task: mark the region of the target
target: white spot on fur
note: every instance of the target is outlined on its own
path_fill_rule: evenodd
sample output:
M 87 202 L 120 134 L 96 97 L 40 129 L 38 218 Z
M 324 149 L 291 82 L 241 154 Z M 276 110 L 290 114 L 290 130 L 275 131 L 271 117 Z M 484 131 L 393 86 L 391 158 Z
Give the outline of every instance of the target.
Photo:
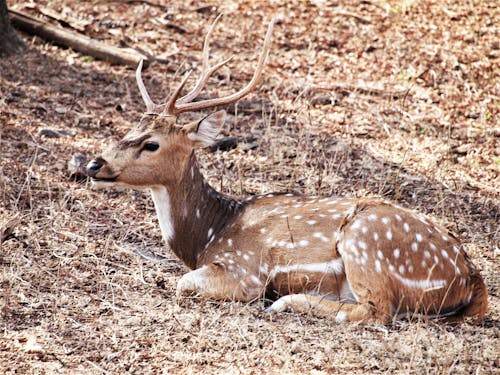
M 318 222 L 315 220 L 310 220 L 306 221 L 307 224 L 312 226 L 313 225 L 314 225 Z
M 209 228 L 208 232 L 207 233 L 207 238 L 210 238 L 213 234 L 213 228 Z
M 227 242 L 228 246 L 232 247 L 233 245 L 233 240 L 232 239 L 228 239 Z
M 392 240 L 392 236 L 393 238 L 391 230 L 388 230 L 386 233 L 386 237 L 388 240 Z
M 268 232 L 266 228 L 261 228 L 260 231 L 260 233 L 265 234 Z
M 361 226 L 361 221 L 357 220 L 359 221 L 355 221 L 351 226 L 351 228 L 356 230 L 360 228 Z
M 262 285 L 262 281 L 255 275 L 253 275 L 250 277 L 252 282 L 257 285 Z
M 381 261 L 384 257 L 384 255 L 381 250 L 377 250 L 377 256 Z
M 387 225 L 390 221 L 388 217 L 384 217 L 381 219 L 383 224 Z
M 302 239 L 304 240 L 300 240 L 298 243 L 299 246 L 304 247 L 308 246 L 310 242 L 308 240 Z
M 377 258 L 375 261 L 375 269 L 377 273 L 381 273 L 382 272 L 381 263 Z
M 422 242 L 423 238 L 423 237 L 420 233 L 416 233 L 416 238 L 417 242 Z
M 197 207 L 196 212 L 196 218 L 199 219 L 201 218 L 201 214 L 199 209 Z
M 410 228 L 409 224 L 405 222 L 403 225 L 403 227 L 405 231 L 405 232 L 409 233 L 410 232 Z
M 402 221 L 402 217 L 398 214 L 393 215 L 395 216 L 395 217 L 398 221 Z
M 295 221 L 296 220 L 298 220 L 302 219 L 302 216 L 301 215 L 298 215 L 294 216 Z
M 419 251 L 418 250 L 418 244 L 415 242 L 414 241 L 411 245 L 411 249 L 415 252 Z
M 361 230 L 363 234 L 366 234 L 368 231 L 368 229 L 365 225 Z
M 377 219 L 378 218 L 376 214 L 371 214 L 368 216 L 368 220 L 371 221 L 376 221 Z
M 424 255 L 426 258 L 430 258 L 431 256 L 430 252 L 426 250 L 424 253 Z
M 398 259 L 400 255 L 400 251 L 397 247 L 395 250 L 394 248 L 393 254 L 396 259 Z
M 441 253 L 444 259 L 447 259 L 449 256 L 448 252 L 444 249 L 443 250 L 442 248 Z
M 317 238 L 324 242 L 328 242 L 331 240 L 322 233 L 320 232 L 315 232 L 313 235 L 314 238 Z
M 373 239 L 376 241 L 380 240 L 379 239 L 379 234 L 376 232 L 374 232 L 373 235 Z

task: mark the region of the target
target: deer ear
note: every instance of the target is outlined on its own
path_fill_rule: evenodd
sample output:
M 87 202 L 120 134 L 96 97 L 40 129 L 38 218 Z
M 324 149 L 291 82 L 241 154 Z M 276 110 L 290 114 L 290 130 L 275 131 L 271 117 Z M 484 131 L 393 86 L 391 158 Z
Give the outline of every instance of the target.
M 196 124 L 198 125 L 193 127 L 192 131 L 188 132 L 187 137 L 200 147 L 207 147 L 214 143 L 217 137 L 220 133 L 226 117 L 226 112 L 222 110 L 209 115 Z

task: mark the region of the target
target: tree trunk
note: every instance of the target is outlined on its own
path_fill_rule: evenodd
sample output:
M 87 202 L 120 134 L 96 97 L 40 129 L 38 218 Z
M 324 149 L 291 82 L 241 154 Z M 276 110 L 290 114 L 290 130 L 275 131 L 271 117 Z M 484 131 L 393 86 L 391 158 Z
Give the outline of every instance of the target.
M 0 0 L 0 56 L 4 56 L 16 53 L 21 51 L 24 45 L 15 32 L 10 23 L 9 16 L 6 3 L 6 0 Z

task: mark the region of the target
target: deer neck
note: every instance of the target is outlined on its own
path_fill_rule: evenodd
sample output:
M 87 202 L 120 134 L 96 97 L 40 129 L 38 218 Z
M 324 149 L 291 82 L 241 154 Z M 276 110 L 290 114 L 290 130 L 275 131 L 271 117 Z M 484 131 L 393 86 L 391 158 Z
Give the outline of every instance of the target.
M 226 226 L 232 223 L 239 215 L 243 208 L 243 204 L 239 201 L 223 194 L 212 188 L 205 180 L 198 167 L 195 155 L 192 153 L 182 175 L 181 182 L 174 186 L 158 186 L 150 189 L 157 213 L 163 238 L 168 244 L 171 249 L 186 265 L 192 269 L 196 268 L 198 257 L 216 239 Z

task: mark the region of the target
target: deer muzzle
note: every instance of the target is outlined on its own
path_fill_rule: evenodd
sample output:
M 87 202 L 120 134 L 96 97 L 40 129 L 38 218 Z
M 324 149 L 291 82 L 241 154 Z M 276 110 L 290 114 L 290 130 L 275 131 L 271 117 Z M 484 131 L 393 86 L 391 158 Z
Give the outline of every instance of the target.
M 92 182 L 93 181 L 115 182 L 117 176 L 113 174 L 106 161 L 106 160 L 101 157 L 97 157 L 88 163 L 86 168 L 86 172 L 88 176 L 92 178 Z

